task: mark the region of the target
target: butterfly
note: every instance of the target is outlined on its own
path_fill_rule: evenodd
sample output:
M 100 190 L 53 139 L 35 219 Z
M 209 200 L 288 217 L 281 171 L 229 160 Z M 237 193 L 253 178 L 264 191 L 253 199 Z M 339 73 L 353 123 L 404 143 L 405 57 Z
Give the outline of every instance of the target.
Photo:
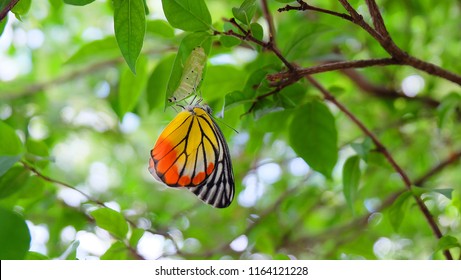
M 198 86 L 202 79 L 202 75 L 204 67 L 206 63 L 207 58 L 204 49 L 201 47 L 197 47 L 192 50 L 185 63 L 179 86 L 168 99 L 168 101 L 173 102 L 177 102 L 182 100 L 188 97 L 191 93 L 195 92 Z
M 148 169 L 155 179 L 169 187 L 184 187 L 188 189 L 206 203 L 218 208 L 224 208 L 230 205 L 234 196 L 234 179 L 231 160 L 228 146 L 220 129 L 211 115 L 211 108 L 206 105 L 202 106 L 197 103 L 193 105 L 187 105 L 166 127 L 158 138 L 152 150 Z

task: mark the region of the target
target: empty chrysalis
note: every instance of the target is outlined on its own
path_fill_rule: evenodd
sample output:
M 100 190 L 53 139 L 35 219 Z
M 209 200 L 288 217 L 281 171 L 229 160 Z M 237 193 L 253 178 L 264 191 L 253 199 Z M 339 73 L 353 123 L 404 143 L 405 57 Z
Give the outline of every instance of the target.
M 201 47 L 195 47 L 192 51 L 185 63 L 179 86 L 168 99 L 169 102 L 177 102 L 182 100 L 186 98 L 196 91 L 197 88 L 202 79 L 203 70 L 206 63 L 206 55 L 204 49 Z

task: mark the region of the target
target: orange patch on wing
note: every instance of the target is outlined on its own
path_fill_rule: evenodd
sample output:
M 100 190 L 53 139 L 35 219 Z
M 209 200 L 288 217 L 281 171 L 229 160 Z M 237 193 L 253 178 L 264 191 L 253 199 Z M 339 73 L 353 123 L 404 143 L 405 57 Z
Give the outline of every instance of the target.
M 163 149 L 159 149 L 157 145 L 153 151 L 153 157 L 157 162 L 156 169 L 158 173 L 163 174 L 171 167 L 173 166 L 177 158 L 177 155 L 175 151 L 170 144 L 166 142 L 168 141 L 164 141 L 165 144 L 160 147 Z
M 206 176 L 204 172 L 199 172 L 193 179 L 192 181 L 193 185 L 197 185 L 201 183 L 205 180 Z
M 164 179 L 164 183 L 168 185 L 175 185 L 178 183 L 179 179 L 179 175 L 178 170 L 176 166 L 172 166 L 164 175 L 163 177 Z
M 152 151 L 152 156 L 157 160 L 158 160 L 164 157 L 167 153 L 173 149 L 173 145 L 169 141 L 165 139 L 159 138 Z
M 214 167 L 214 163 L 210 162 L 212 163 L 209 163 L 209 164 L 206 171 L 208 175 L 212 173 L 214 169 L 215 165 Z
M 189 186 L 191 182 L 191 180 L 189 176 L 183 176 L 179 179 L 178 184 L 181 186 Z

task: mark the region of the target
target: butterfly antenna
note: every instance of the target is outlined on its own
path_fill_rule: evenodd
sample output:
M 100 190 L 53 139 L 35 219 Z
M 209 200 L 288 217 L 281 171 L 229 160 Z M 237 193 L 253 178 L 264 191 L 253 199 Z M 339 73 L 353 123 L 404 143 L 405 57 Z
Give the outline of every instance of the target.
M 239 132 L 234 128 L 229 125 L 221 119 L 214 116 L 210 114 L 210 115 L 213 119 L 221 124 L 225 125 L 227 127 L 232 130 L 236 133 L 239 134 Z

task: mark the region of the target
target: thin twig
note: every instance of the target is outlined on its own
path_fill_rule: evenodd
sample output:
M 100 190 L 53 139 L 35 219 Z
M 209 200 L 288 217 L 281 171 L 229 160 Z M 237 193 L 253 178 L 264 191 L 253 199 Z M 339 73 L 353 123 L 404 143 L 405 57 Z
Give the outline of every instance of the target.
M 422 96 L 418 95 L 413 97 L 408 96 L 399 91 L 395 89 L 371 83 L 365 76 L 361 74 L 353 68 L 346 69 L 342 69 L 341 72 L 345 75 L 359 88 L 366 93 L 367 93 L 376 97 L 388 99 L 394 99 L 401 98 L 412 101 L 417 101 L 422 103 L 426 105 L 431 108 L 437 108 L 440 104 L 440 102 L 428 96 Z
M 390 39 L 390 36 L 385 25 L 380 11 L 378 6 L 374 0 L 366 0 L 366 3 L 368 7 L 370 14 L 372 18 L 375 30 L 384 38 L 389 37 L 386 39 Z
M 374 210 L 359 217 L 348 223 L 326 231 L 321 233 L 316 236 L 312 236 L 294 240 L 293 241 L 299 249 L 300 244 L 304 244 L 308 241 L 314 240 L 318 242 L 320 240 L 330 240 L 332 237 L 343 236 L 346 231 L 357 228 L 361 229 L 366 226 L 370 218 L 373 214 L 378 213 L 383 211 L 394 203 L 394 201 L 406 190 L 400 190 L 390 194 L 387 198 L 383 200 L 379 207 Z M 434 166 L 427 171 L 420 177 L 414 181 L 414 186 L 422 186 L 427 180 L 441 172 L 444 168 L 457 162 L 461 157 L 461 149 L 449 156 L 438 164 Z M 292 229 L 290 229 L 291 232 L 296 232 Z M 360 235 L 355 234 L 355 238 Z
M 295 6 L 287 5 L 285 7 L 281 8 L 278 9 L 278 12 L 290 11 L 291 10 L 306 11 L 310 10 L 313 11 L 327 14 L 342 18 L 343 19 L 347 19 L 345 20 L 351 21 L 353 20 L 351 16 L 347 14 L 343 13 L 339 13 L 334 11 L 328 10 L 310 5 L 305 2 L 301 0 L 296 1 L 300 4 L 299 6 Z
M 333 95 L 328 92 L 325 88 L 309 75 L 304 76 L 324 95 L 325 99 L 333 103 L 355 123 L 366 135 L 370 137 L 380 153 L 382 153 L 393 168 L 401 177 L 406 188 L 411 191 L 412 189 L 412 183 L 407 174 L 396 162 L 385 147 L 370 130 L 366 127 L 341 103 L 336 100 Z M 345 0 L 339 0 L 339 1 L 352 17 L 353 22 L 361 26 L 380 42 L 386 50 L 392 51 L 396 49 L 395 45 L 390 38 L 385 38 L 365 22 L 360 14 Z M 430 225 L 435 235 L 439 238 L 443 236 L 439 228 L 431 214 L 419 196 L 413 195 L 416 201 L 423 214 Z M 396 53 L 399 54 L 392 57 L 400 61 L 402 56 L 400 53 Z M 448 250 L 444 252 L 447 258 L 452 258 Z M 265 97 L 273 94 L 278 91 L 272 91 L 263 96 Z M 247 39 L 252 40 L 252 36 L 248 36 Z M 284 62 L 287 66 L 292 64 L 290 63 Z M 397 48 L 397 52 L 402 52 L 401 50 Z M 380 20 L 376 20 L 377 24 L 379 24 Z M 290 69 L 296 69 L 293 65 Z M 280 54 L 276 56 L 280 57 Z M 390 39 L 391 43 L 388 42 Z
M 272 15 L 269 11 L 268 7 L 267 0 L 261 0 L 262 8 L 264 16 L 265 17 L 268 24 L 269 30 L 269 42 L 270 44 L 274 44 L 275 39 L 275 35 L 276 35 L 272 17 Z
M 279 11 L 298 10 L 310 10 L 335 16 L 351 22 L 359 26 L 372 36 L 391 56 L 401 64 L 407 65 L 427 73 L 450 81 L 459 85 L 461 85 L 461 76 L 452 72 L 446 70 L 436 65 L 419 59 L 410 55 L 398 47 L 392 39 L 385 26 L 384 21 L 377 5 L 374 0 L 367 0 L 367 4 L 374 24 L 374 28 L 367 23 L 363 18 L 350 4 L 347 0 L 338 0 L 349 14 L 349 15 L 336 12 L 311 6 L 302 1 L 297 1 L 301 5 L 297 7 L 287 5 L 286 7 L 279 9 Z
M 372 36 L 392 57 L 401 63 L 423 71 L 429 74 L 440 77 L 455 83 L 461 86 L 461 76 L 446 70 L 436 65 L 419 59 L 410 55 L 398 47 L 392 39 L 386 29 L 380 12 L 375 2 L 371 0 L 367 0 L 372 18 L 375 25 L 378 29 L 373 28 L 363 20 L 363 17 L 351 6 L 347 0 L 338 0 L 349 13 L 353 19 L 352 22 L 360 26 Z
M 25 161 L 20 161 L 21 164 L 27 169 L 43 180 L 53 184 L 56 184 L 73 190 L 79 193 L 84 196 L 87 200 L 104 208 L 108 208 L 105 203 L 93 198 L 89 195 L 85 193 L 73 186 L 69 184 L 45 175 Z M 179 248 L 173 237 L 167 233 L 151 230 L 153 229 L 144 229 L 144 230 L 153 234 L 163 235 L 166 238 L 171 239 L 177 251 L 180 252 Z M 130 245 L 125 243 L 125 244 L 131 253 L 138 259 L 145 259 L 137 253 L 136 249 L 131 247 Z M 125 220 L 130 224 L 130 226 L 134 229 L 139 227 L 131 220 L 125 217 L 124 216 Z
M 60 185 L 73 190 L 79 193 L 87 199 L 87 200 L 92 202 L 98 205 L 106 208 L 107 206 L 102 202 L 98 200 L 93 198 L 87 194 L 71 185 L 45 175 L 32 166 L 28 163 L 24 161 L 19 162 L 27 169 L 42 179 L 46 181 L 51 183 Z
M 382 154 L 391 165 L 394 170 L 399 174 L 407 190 L 412 191 L 412 183 L 405 171 L 397 163 L 386 148 L 372 132 L 352 113 L 341 103 L 337 101 L 335 97 L 313 78 L 309 75 L 303 76 L 320 91 L 324 96 L 324 98 L 332 103 L 357 125 L 364 134 L 371 138 L 378 151 Z M 392 40 L 388 37 L 383 36 L 364 21 L 362 16 L 349 4 L 347 0 L 338 0 L 349 13 L 352 18 L 352 21 L 360 26 L 373 36 L 383 47 L 387 51 L 391 54 L 393 59 L 404 64 L 409 56 L 397 47 Z M 443 236 L 434 218 L 419 196 L 412 194 L 419 208 L 428 222 L 436 237 L 440 239 Z M 293 73 L 292 77 L 296 75 L 296 67 L 285 59 L 283 55 L 279 52 L 277 53 L 273 51 L 277 49 L 275 44 L 271 44 L 272 48 L 268 48 L 276 54 Z M 250 33 L 248 36 L 239 36 L 243 40 L 254 41 L 255 39 Z M 444 254 L 447 259 L 452 259 L 451 253 L 445 249 Z M 278 91 L 272 91 L 264 95 L 265 97 L 276 93 Z M 376 24 L 380 24 L 378 20 Z M 260 42 L 260 44 L 264 44 L 264 42 Z
M 418 178 L 414 181 L 414 185 L 419 186 L 423 186 L 425 182 L 429 180 L 432 177 L 444 169 L 448 166 L 453 164 L 460 160 L 461 156 L 461 150 L 455 152 L 450 154 L 449 157 L 442 161 L 427 172 Z
M 218 34 L 223 34 L 236 37 L 242 40 L 243 41 L 249 41 L 255 43 L 259 45 L 265 49 L 269 50 L 275 54 L 285 65 L 290 71 L 294 71 L 295 70 L 295 66 L 288 61 L 286 59 L 281 53 L 276 46 L 275 42 L 266 42 L 256 39 L 253 35 L 252 37 L 251 32 L 250 32 L 246 30 L 240 25 L 235 21 L 236 20 L 232 18 L 228 20 L 228 21 L 238 28 L 238 29 L 242 31 L 243 35 L 237 33 L 232 30 L 227 30 L 229 31 L 221 33 L 219 32 L 214 32 Z
M 5 18 L 8 13 L 19 1 L 20 0 L 11 0 L 0 12 L 0 21 L 1 21 Z
M 412 183 L 405 171 L 401 167 L 395 160 L 392 156 L 387 149 L 371 131 L 352 113 L 341 103 L 337 101 L 335 97 L 311 76 L 307 75 L 306 79 L 318 89 L 324 96 L 324 98 L 332 103 L 341 111 L 353 122 L 359 127 L 361 131 L 370 138 L 376 147 L 378 152 L 384 155 L 386 159 L 391 165 L 395 171 L 399 174 L 404 183 L 407 190 L 412 191 Z M 434 218 L 422 200 L 417 194 L 412 194 L 416 202 L 437 238 L 440 239 L 443 235 Z M 453 259 L 450 252 L 446 249 L 444 253 L 447 259 Z
M 329 101 L 335 105 L 339 109 L 361 129 L 364 134 L 371 138 L 376 147 L 379 152 L 383 154 L 392 166 L 399 174 L 407 187 L 411 187 L 412 184 L 411 181 L 406 174 L 399 165 L 398 165 L 385 147 L 373 133 L 353 114 L 341 103 L 337 101 L 337 99 L 316 80 L 310 76 L 306 75 L 306 79 L 312 84 L 324 95 L 325 99 Z
M 328 72 L 338 70 L 356 68 L 362 68 L 376 66 L 401 65 L 401 63 L 392 58 L 380 58 L 378 59 L 369 59 L 361 60 L 345 61 L 341 61 L 329 62 L 314 66 L 305 68 L 299 68 L 295 70 L 295 75 L 300 79 L 306 75 Z M 283 79 L 290 77 L 291 78 L 294 74 L 291 72 L 283 72 L 267 75 L 268 80 L 272 80 L 271 81 Z

